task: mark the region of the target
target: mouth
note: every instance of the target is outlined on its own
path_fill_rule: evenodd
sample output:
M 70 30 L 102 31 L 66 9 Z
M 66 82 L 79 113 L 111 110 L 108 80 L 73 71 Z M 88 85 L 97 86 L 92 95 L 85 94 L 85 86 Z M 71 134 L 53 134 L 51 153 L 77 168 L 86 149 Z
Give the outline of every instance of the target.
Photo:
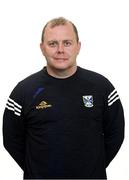
M 67 58 L 54 58 L 55 60 L 60 61 L 65 61 L 69 59 Z

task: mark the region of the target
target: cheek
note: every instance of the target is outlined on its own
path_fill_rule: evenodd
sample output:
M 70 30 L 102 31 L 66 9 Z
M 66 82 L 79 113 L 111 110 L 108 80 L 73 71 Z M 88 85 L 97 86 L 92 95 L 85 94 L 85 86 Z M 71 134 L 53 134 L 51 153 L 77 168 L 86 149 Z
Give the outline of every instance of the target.
M 76 48 L 71 48 L 73 49 L 69 49 L 69 50 L 65 52 L 71 56 L 76 56 L 78 53 L 78 49 Z
M 53 49 L 52 49 L 47 48 L 47 50 L 46 48 L 44 52 L 45 56 L 47 56 L 51 57 L 55 54 L 55 50 Z

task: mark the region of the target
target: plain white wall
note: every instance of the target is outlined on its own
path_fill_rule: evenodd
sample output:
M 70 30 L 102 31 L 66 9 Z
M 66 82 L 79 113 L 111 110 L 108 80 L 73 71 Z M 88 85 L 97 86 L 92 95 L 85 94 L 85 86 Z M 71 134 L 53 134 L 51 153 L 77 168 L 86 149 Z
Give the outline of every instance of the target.
M 74 22 L 78 29 L 80 37 L 80 41 L 82 42 L 82 48 L 79 56 L 78 57 L 78 65 L 83 67 L 100 73 L 107 77 L 114 85 L 117 89 L 124 107 L 126 123 L 125 141 L 119 153 L 107 169 L 108 180 L 125 180 L 129 178 L 129 120 L 128 122 L 129 116 L 128 112 L 129 104 L 129 87 L 128 83 L 129 73 L 129 67 L 128 63 L 129 59 L 129 0 L 52 0 L 3 0 L 5 1 L 0 0 L 0 80 L 1 84 L 0 91 L 0 147 L 0 179 L 3 180 L 21 180 L 23 176 L 23 172 L 2 146 L 2 118 L 7 98 L 14 87 L 20 80 L 35 72 L 40 70 L 45 64 L 45 60 L 41 54 L 39 46 L 42 29 L 46 22 L 52 18 L 62 16 L 67 18 Z

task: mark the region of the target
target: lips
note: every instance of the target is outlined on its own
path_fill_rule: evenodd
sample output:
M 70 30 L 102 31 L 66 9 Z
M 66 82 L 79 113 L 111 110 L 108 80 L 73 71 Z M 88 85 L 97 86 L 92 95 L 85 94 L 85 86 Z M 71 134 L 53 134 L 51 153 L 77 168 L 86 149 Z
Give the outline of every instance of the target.
M 53 58 L 58 61 L 63 61 L 68 60 L 68 58 L 64 58 L 60 57 L 61 58 Z

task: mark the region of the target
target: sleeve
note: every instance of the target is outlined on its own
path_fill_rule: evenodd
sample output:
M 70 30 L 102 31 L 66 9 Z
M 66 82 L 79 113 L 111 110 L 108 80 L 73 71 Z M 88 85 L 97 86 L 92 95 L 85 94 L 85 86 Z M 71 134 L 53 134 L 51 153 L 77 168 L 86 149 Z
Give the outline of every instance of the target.
M 113 159 L 119 150 L 123 142 L 124 138 L 124 115 L 123 108 L 121 103 L 120 98 L 116 90 L 113 85 L 109 82 L 108 81 L 108 86 L 105 99 L 105 103 L 104 118 L 104 133 L 105 151 L 105 160 L 106 168 Z
M 23 92 L 21 88 L 18 84 L 14 89 L 8 99 L 7 102 L 4 113 L 3 118 L 3 143 L 5 148 L 9 153 L 22 169 L 24 169 L 25 149 L 25 128 L 23 114 L 23 96 L 22 94 Z

